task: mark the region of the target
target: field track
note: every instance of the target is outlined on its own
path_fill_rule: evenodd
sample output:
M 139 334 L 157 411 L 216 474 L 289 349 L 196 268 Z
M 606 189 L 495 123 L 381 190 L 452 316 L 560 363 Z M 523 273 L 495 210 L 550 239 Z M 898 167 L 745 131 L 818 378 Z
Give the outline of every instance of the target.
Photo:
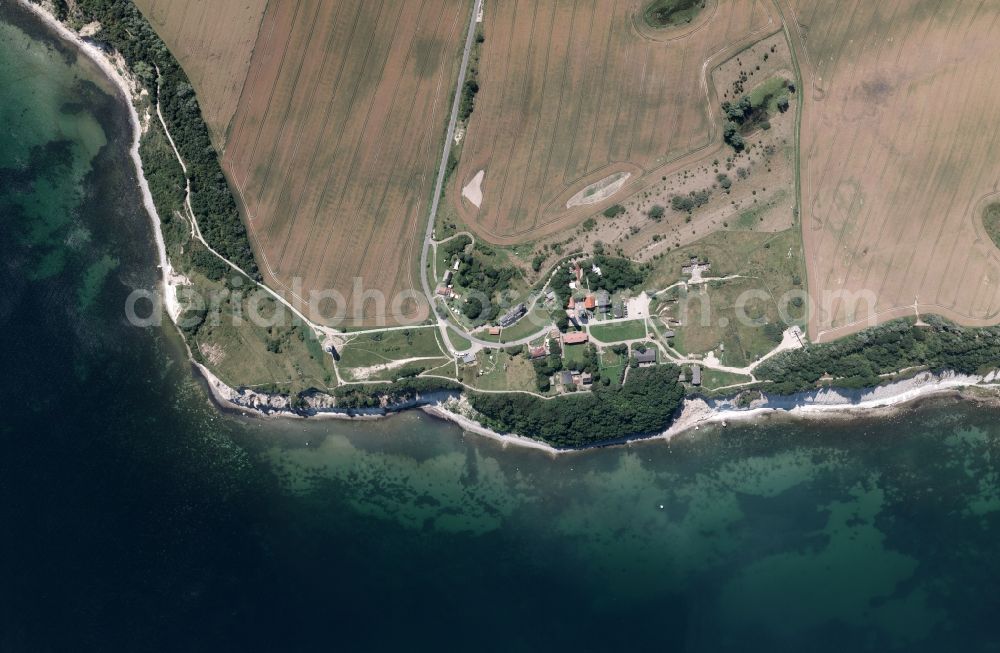
M 967 325 L 993 324 L 1000 320 L 1000 253 L 982 232 L 981 207 L 1000 185 L 1000 57 L 1000 5 L 992 2 L 931 3 L 906 0 L 827 2 L 823 0 L 780 0 L 799 52 L 805 88 L 802 134 L 802 215 L 811 295 L 815 305 L 809 325 L 812 339 L 830 340 L 867 326 L 864 314 L 851 315 L 851 302 L 832 300 L 834 292 L 872 292 L 879 321 L 922 313 L 936 313 Z
M 714 103 L 705 80 L 709 70 L 729 54 L 780 27 L 773 4 L 762 0 L 712 0 L 689 28 L 657 33 L 643 27 L 639 15 L 645 3 L 640 0 L 607 0 L 536 2 L 523 0 L 486 3 L 479 95 L 465 138 L 455 183 L 449 187 L 449 201 L 470 229 L 490 242 L 512 245 L 564 230 L 625 195 L 639 191 L 684 155 L 717 146 Z M 586 186 L 620 171 L 633 173 L 625 187 L 604 203 L 566 208 L 567 201 Z M 461 188 L 481 170 L 485 170 L 483 203 L 479 209 L 461 197 Z

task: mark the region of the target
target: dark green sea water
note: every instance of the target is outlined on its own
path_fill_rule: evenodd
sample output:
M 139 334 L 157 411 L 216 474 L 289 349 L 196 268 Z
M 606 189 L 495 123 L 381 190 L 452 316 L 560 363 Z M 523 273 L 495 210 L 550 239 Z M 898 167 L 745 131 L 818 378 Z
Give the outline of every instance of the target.
M 690 435 L 675 441 L 552 457 L 534 451 L 509 449 L 414 413 L 376 423 L 257 421 L 220 415 L 192 375 L 171 329 L 135 329 L 124 321 L 124 298 L 135 287 L 153 287 L 156 273 L 150 226 L 140 206 L 130 162 L 126 113 L 85 60 L 62 48 L 6 0 L 0 0 L 0 375 L 4 404 L 0 428 L 0 652 L 73 651 L 559 650 L 998 651 L 997 584 L 1000 574 L 1000 427 L 996 410 L 946 400 L 919 407 L 894 420 L 817 425 L 776 423 Z

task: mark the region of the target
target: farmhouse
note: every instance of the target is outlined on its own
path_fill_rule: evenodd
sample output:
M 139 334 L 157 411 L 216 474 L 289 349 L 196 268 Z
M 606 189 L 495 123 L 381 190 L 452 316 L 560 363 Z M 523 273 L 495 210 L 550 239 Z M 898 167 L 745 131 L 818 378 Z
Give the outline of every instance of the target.
M 560 381 L 563 386 L 568 386 L 573 385 L 573 377 L 572 372 L 568 371 L 562 371 L 560 375 Z
M 513 308 L 500 319 L 499 323 L 501 327 L 509 327 L 522 317 L 527 313 L 527 306 L 522 302 Z
M 582 331 L 578 332 L 568 333 L 563 336 L 563 344 L 566 345 L 581 344 L 589 342 L 589 333 Z
M 597 303 L 596 299 L 594 295 L 588 294 L 585 300 L 585 309 L 589 311 L 593 311 L 597 307 Z
M 445 298 L 450 298 L 454 296 L 454 292 L 452 289 L 445 286 L 439 286 L 436 290 L 437 295 L 441 296 Z
M 530 349 L 530 359 L 534 360 L 542 358 L 547 355 L 547 351 L 545 346 L 541 345 Z
M 640 367 L 647 367 L 656 363 L 657 358 L 655 349 L 650 348 L 644 351 L 637 351 L 635 354 L 635 358 Z

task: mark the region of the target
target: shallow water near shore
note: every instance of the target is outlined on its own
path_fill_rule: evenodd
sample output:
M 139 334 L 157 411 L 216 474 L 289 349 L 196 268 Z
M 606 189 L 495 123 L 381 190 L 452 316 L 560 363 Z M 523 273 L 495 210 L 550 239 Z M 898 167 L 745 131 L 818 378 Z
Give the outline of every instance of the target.
M 995 623 L 1000 531 L 1000 422 L 996 409 L 942 397 L 907 409 L 894 418 L 796 422 L 785 419 L 693 432 L 677 439 L 554 456 L 481 438 L 418 412 L 365 423 L 254 419 L 220 414 L 194 376 L 172 328 L 133 329 L 124 320 L 124 299 L 134 287 L 153 288 L 157 277 L 151 227 L 141 205 L 128 152 L 127 114 L 85 59 L 59 46 L 35 21 L 5 0 L 0 5 L 0 258 L 5 274 L 0 300 L 5 417 L 0 423 L 0 651 L 234 650 L 255 651 L 428 649 L 493 650 L 579 649 L 882 651 L 996 650 Z

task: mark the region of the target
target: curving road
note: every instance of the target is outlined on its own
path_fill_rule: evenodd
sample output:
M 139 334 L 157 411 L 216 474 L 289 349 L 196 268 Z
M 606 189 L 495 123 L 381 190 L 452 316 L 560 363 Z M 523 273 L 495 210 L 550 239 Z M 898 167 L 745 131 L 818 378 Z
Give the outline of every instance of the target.
M 472 10 L 447 131 L 432 199 L 420 260 L 420 277 L 422 289 L 432 314 L 436 317 L 441 335 L 449 351 L 456 351 L 448 335 L 448 329 L 452 330 L 461 337 L 473 343 L 472 351 L 485 347 L 496 347 L 498 343 L 479 339 L 464 329 L 437 315 L 436 308 L 436 298 L 428 282 L 427 269 L 430 249 L 433 243 L 433 232 L 447 168 L 448 157 L 457 124 L 462 89 L 466 76 L 472 48 L 474 44 L 477 17 L 482 7 L 483 0 L 476 0 Z M 516 341 L 503 343 L 505 347 L 525 344 L 544 335 L 548 329 L 550 324 L 536 333 Z

